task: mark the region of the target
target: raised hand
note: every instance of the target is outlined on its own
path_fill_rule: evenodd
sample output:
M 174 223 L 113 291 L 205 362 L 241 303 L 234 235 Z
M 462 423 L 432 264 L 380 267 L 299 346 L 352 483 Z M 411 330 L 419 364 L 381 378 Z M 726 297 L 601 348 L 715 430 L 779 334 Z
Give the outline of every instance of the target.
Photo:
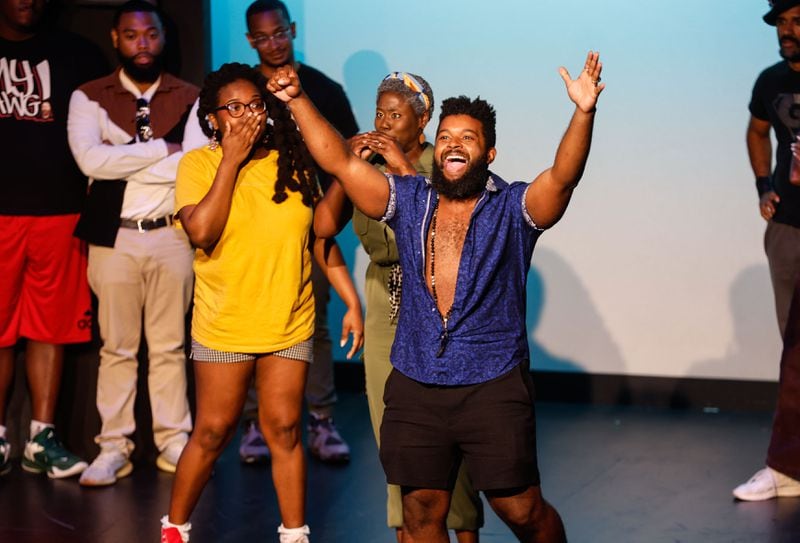
M 302 88 L 298 77 L 293 67 L 289 65 L 286 65 L 277 69 L 267 83 L 267 90 L 283 102 L 287 103 L 296 98 L 302 93 Z
M 567 70 L 563 66 L 559 68 L 559 73 L 564 81 L 570 98 L 580 110 L 587 113 L 593 111 L 596 106 L 597 100 L 599 95 L 606 86 L 601 81 L 602 64 L 599 59 L 599 52 L 589 51 L 585 63 L 583 70 L 577 78 L 573 80 Z

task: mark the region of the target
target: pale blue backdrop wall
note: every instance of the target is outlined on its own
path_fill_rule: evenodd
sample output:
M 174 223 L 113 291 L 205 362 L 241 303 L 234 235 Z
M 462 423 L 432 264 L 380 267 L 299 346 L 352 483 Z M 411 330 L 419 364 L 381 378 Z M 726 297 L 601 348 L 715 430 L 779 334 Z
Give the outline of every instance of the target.
M 764 379 L 777 378 L 779 341 L 762 242 L 764 223 L 758 216 L 755 191 L 744 144 L 749 94 L 758 71 L 778 60 L 775 31 L 760 21 L 768 2 L 756 0 L 719 0 L 655 2 L 556 0 L 479 2 L 415 0 L 393 3 L 358 0 L 292 0 L 287 3 L 300 32 L 294 45 L 300 58 L 345 85 L 362 129 L 371 127 L 376 84 L 388 71 L 403 70 L 423 74 L 430 82 L 438 100 L 455 94 L 482 95 L 498 110 L 498 157 L 492 169 L 507 179 L 529 180 L 551 163 L 555 148 L 573 110 L 556 70 L 560 64 L 577 73 L 589 48 L 601 51 L 607 88 L 599 105 L 593 150 L 585 176 L 563 221 L 542 237 L 534 257 L 529 286 L 529 320 L 534 366 L 542 369 L 647 375 Z M 257 57 L 244 38 L 246 0 L 212 0 L 212 65 L 234 60 L 257 63 Z M 360 286 L 366 259 L 349 232 L 339 238 Z M 331 318 L 332 332 L 338 334 L 338 317 Z

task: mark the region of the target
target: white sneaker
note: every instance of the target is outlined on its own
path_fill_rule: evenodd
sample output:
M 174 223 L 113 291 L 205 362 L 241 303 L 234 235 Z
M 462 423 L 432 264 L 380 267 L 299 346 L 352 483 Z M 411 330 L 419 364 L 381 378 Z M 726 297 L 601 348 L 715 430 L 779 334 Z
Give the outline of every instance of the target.
M 124 453 L 116 449 L 110 449 L 106 450 L 102 450 L 89 467 L 84 470 L 78 482 L 84 486 L 105 486 L 114 484 L 118 479 L 129 475 L 132 471 L 133 467 L 128 458 Z
M 737 487 L 733 490 L 733 494 L 737 499 L 745 501 L 758 501 L 772 499 L 778 497 L 796 497 L 800 496 L 800 482 L 768 467 L 766 467 L 757 472 L 745 483 Z
M 186 443 L 180 442 L 172 442 L 160 453 L 156 460 L 156 465 L 159 469 L 168 473 L 173 473 L 176 471 L 176 467 Z

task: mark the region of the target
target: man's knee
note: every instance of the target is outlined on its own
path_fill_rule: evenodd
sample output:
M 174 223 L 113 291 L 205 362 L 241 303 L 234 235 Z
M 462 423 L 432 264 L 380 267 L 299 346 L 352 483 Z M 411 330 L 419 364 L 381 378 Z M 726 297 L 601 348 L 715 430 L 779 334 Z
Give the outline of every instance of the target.
M 402 488 L 403 518 L 404 528 L 412 532 L 416 532 L 432 526 L 444 525 L 450 502 L 450 492 L 442 490 Z
M 532 486 L 528 488 L 498 491 L 485 492 L 492 506 L 507 524 L 520 529 L 531 528 L 547 520 L 552 509 L 542 496 L 540 487 Z

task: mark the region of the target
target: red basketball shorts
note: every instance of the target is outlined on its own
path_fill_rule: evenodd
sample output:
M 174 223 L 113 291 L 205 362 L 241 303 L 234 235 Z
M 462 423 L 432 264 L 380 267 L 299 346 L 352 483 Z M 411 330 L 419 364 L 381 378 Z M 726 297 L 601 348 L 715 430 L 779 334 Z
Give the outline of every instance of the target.
M 12 346 L 22 337 L 41 342 L 59 344 L 85 342 L 91 339 L 91 305 L 86 272 L 87 256 L 85 243 L 72 236 L 78 218 L 77 214 L 48 216 L 20 216 L 0 215 L 0 347 Z

